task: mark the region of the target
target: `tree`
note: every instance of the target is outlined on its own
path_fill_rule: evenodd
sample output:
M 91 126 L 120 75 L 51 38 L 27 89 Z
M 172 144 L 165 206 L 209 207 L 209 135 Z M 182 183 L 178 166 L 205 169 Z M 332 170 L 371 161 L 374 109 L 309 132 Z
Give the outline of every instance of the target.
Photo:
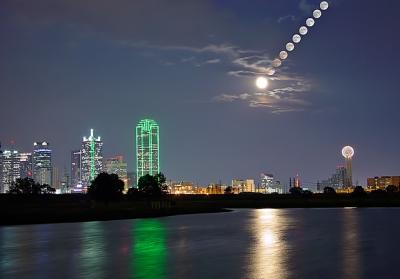
M 302 193 L 303 196 L 306 197 L 311 197 L 313 194 L 313 192 L 309 190 L 304 190 Z
M 365 195 L 366 195 L 366 193 L 363 187 L 361 186 L 356 186 L 353 191 L 352 194 L 353 196 L 357 197 L 361 197 Z
M 94 200 L 97 200 L 107 202 L 121 198 L 124 187 L 124 182 L 115 174 L 110 174 L 103 172 L 98 175 L 92 182 L 89 188 L 88 193 Z
M 33 179 L 27 177 L 25 178 L 20 178 L 15 181 L 17 182 L 12 183 L 11 187 L 10 188 L 9 193 L 14 194 L 41 194 L 45 191 L 43 191 L 46 186 L 47 185 L 39 185 L 41 184 L 35 182 Z
M 386 188 L 386 192 L 391 193 L 395 193 L 399 192 L 399 187 L 398 187 L 394 185 L 388 185 Z
M 165 174 L 159 173 L 153 176 L 149 174 L 147 174 L 139 178 L 138 183 L 138 185 L 139 191 L 148 196 L 160 196 L 166 193 L 166 184 L 165 186 L 166 179 L 164 175 Z
M 335 189 L 332 187 L 324 187 L 323 192 L 324 194 L 329 195 L 335 195 L 336 193 Z
M 290 194 L 295 195 L 301 195 L 303 192 L 302 188 L 298 187 L 293 187 L 289 189 Z
M 224 193 L 227 194 L 233 194 L 233 190 L 232 186 L 229 186 L 225 188 Z

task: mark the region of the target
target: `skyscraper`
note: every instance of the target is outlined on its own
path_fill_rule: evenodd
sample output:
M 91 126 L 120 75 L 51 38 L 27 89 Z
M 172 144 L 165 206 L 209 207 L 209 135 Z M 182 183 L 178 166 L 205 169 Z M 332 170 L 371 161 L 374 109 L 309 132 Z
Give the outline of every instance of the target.
M 77 185 L 82 183 L 81 172 L 81 150 L 73 150 L 75 151 L 71 151 L 71 185 L 72 187 L 76 187 Z
M 37 183 L 42 184 L 52 185 L 52 150 L 49 149 L 49 143 L 44 141 L 42 142 L 34 142 L 33 161 L 33 175 L 34 179 Z
M 14 150 L 4 150 L 4 151 L 1 155 L 1 162 L 2 160 L 1 169 L 1 179 L 2 177 L 1 186 L 2 186 L 1 191 L 2 193 L 6 193 L 10 188 L 12 184 L 16 181 L 16 179 L 20 178 L 20 166 L 19 155 L 18 151 Z
M 32 157 L 32 153 L 19 153 L 19 156 L 18 156 L 20 164 L 20 174 L 21 178 L 25 178 L 27 177 L 32 178 L 33 174 Z
M 102 151 L 103 143 L 100 137 L 95 138 L 93 129 L 91 129 L 91 135 L 87 138 L 85 137 L 83 138 L 81 154 L 81 172 L 82 184 L 84 188 L 87 188 L 90 184 L 97 176 L 97 175 L 103 171 L 103 155 Z
M 120 180 L 121 179 L 124 183 L 124 192 L 126 193 L 128 190 L 128 180 L 127 167 L 127 163 L 125 163 L 122 155 L 121 155 L 110 158 L 108 158 L 105 162 L 105 171 L 110 174 L 117 174 Z
M 341 166 L 337 166 L 335 173 L 328 179 L 327 180 L 323 180 L 321 184 L 320 183 L 320 188 L 322 185 L 322 189 L 326 187 L 331 187 L 336 189 L 340 189 L 345 187 L 347 172 L 346 167 L 339 165 Z
M 160 150 L 159 141 L 159 127 L 157 123 L 153 120 L 149 119 L 143 119 L 137 124 L 136 129 L 136 154 L 137 176 L 137 181 L 141 177 L 147 174 L 154 175 L 160 172 L 160 159 L 159 154 Z

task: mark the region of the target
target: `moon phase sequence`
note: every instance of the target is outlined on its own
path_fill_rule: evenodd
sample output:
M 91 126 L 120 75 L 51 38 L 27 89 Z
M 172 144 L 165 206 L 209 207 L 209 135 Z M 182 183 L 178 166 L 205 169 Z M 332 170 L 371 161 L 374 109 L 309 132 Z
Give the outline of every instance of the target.
M 309 33 L 309 29 L 315 26 L 317 22 L 322 16 L 324 11 L 326 11 L 329 7 L 329 3 L 326 1 L 321 1 L 319 7 L 319 9 L 315 9 L 312 13 L 312 17 L 308 17 L 305 21 L 305 25 L 301 26 L 298 30 L 298 35 L 297 33 L 293 35 L 290 42 L 286 43 L 284 50 L 280 51 L 278 56 L 271 62 L 271 67 L 267 68 L 266 74 L 270 76 L 274 75 L 276 73 L 276 69 L 282 65 L 285 60 L 289 58 L 289 53 L 292 53 L 295 49 L 295 44 L 300 44 L 302 37 Z M 257 88 L 262 89 L 266 89 L 269 83 L 267 77 L 259 76 L 256 80 L 255 84 L 256 84 Z

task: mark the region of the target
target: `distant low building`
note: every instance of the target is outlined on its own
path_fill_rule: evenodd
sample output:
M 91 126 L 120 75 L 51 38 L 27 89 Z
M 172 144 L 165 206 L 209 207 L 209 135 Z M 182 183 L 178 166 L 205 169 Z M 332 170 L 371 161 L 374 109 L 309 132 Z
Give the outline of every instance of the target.
M 224 194 L 227 186 L 219 184 L 210 184 L 207 188 L 207 194 L 211 194 L 215 195 L 220 194 Z
M 167 183 L 169 193 L 171 194 L 180 195 L 180 194 L 185 195 L 205 195 L 207 194 L 207 190 L 208 188 L 200 186 L 196 186 L 191 182 L 181 181 L 183 182 L 171 182 Z
M 383 176 L 379 177 L 367 178 L 367 189 L 370 190 L 375 190 L 382 189 L 382 190 L 386 189 L 387 186 L 392 185 L 399 187 L 400 187 L 400 176 Z
M 231 183 L 232 188 L 232 192 L 235 194 L 238 194 L 244 192 L 256 192 L 256 189 L 254 179 L 244 179 L 246 180 L 240 179 L 233 179 Z

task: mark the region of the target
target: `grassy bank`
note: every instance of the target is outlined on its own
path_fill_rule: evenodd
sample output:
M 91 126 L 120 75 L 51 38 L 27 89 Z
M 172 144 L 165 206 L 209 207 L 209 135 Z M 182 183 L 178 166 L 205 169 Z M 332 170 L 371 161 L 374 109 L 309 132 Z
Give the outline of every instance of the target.
M 367 195 L 360 197 L 356 197 L 349 195 L 337 195 L 331 196 L 315 194 L 309 197 L 288 195 L 251 195 L 217 195 L 201 196 L 191 195 L 169 196 L 159 199 L 153 199 L 137 198 L 125 196 L 121 201 L 106 204 L 102 202 L 94 202 L 84 195 L 39 195 L 35 196 L 25 195 L 0 195 L 0 206 L 1 214 L 0 225 L 71 222 L 141 218 L 157 217 L 182 214 L 221 212 L 228 208 L 304 208 L 337 207 L 400 207 L 400 194 L 380 195 Z

